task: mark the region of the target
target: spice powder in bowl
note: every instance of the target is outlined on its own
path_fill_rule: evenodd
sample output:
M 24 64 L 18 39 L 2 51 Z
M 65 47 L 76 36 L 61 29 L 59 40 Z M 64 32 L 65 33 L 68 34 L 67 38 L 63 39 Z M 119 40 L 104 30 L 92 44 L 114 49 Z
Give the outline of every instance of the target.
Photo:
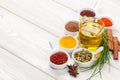
M 113 24 L 113 20 L 107 17 L 104 17 L 100 18 L 101 22 L 102 20 L 105 26 L 106 27 L 111 27 Z
M 50 57 L 50 66 L 55 69 L 65 69 L 63 68 L 67 67 L 68 62 L 69 60 L 69 56 L 67 52 L 66 51 L 56 50 L 54 51 L 53 51 Z
M 59 65 L 64 64 L 67 60 L 68 59 L 67 55 L 63 52 L 59 51 L 61 52 L 57 52 L 51 55 L 50 60 L 52 63 Z
M 81 11 L 80 14 L 81 16 L 94 17 L 95 17 L 96 14 L 95 13 L 92 9 L 85 9 Z
M 62 37 L 61 37 L 59 41 L 60 49 L 67 51 L 69 53 L 70 53 L 78 46 L 78 42 L 76 38 L 70 35 L 66 35 Z
M 70 35 L 75 36 L 79 30 L 79 23 L 76 21 L 72 21 L 68 22 L 65 26 L 65 34 L 66 34 Z

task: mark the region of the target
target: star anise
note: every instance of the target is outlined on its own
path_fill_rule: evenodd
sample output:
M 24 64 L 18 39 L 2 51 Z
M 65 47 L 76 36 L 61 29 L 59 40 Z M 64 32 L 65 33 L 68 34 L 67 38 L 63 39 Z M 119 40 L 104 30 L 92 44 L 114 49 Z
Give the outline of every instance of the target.
M 77 77 L 78 73 L 79 75 L 78 70 L 78 66 L 74 64 L 73 65 L 69 65 L 67 66 L 69 70 L 70 71 L 68 71 L 71 76 Z

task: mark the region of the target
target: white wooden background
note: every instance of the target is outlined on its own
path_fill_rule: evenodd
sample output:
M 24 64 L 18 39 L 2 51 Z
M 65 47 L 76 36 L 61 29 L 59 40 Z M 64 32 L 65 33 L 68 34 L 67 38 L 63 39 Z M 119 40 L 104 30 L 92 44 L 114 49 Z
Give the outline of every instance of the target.
M 120 29 L 119 31 L 120 23 L 120 1 L 118 0 L 0 0 L 0 80 L 85 80 L 91 73 L 91 71 L 85 72 L 81 72 L 79 76 L 76 78 L 69 76 L 66 69 L 64 70 L 54 70 L 50 68 L 48 60 L 50 54 L 49 52 L 51 51 L 50 47 L 48 43 L 50 40 L 53 44 L 55 49 L 56 47 L 57 49 L 57 42 L 60 36 L 64 35 L 64 27 L 65 23 L 71 20 L 74 20 L 79 21 L 80 18 L 79 13 L 81 9 L 86 8 L 90 8 L 94 9 L 97 14 L 97 17 L 107 16 L 112 18 L 114 23 L 113 27 L 114 33 L 114 35 L 118 36 L 120 41 Z M 107 64 L 105 66 L 102 73 L 103 77 L 104 78 L 100 79 L 98 75 L 92 79 L 94 80 L 120 80 L 120 75 L 119 77 L 120 69 L 120 61 L 114 61 L 111 54 L 111 63 L 110 72 Z

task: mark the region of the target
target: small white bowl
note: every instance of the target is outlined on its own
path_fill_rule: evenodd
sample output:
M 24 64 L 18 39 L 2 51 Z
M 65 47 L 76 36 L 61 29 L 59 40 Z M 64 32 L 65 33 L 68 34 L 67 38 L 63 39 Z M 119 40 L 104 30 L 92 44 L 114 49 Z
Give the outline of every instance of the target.
M 73 60 L 77 63 L 79 63 L 77 64 L 81 67 L 89 67 L 93 65 L 96 59 L 95 60 L 95 55 L 102 51 L 103 49 L 103 47 L 99 47 L 95 52 L 93 52 L 89 50 L 86 48 L 79 48 L 73 51 L 72 56 Z M 78 51 L 79 52 L 83 50 L 85 50 L 91 53 L 92 55 L 92 59 L 91 57 L 90 61 L 86 62 L 81 62 L 75 59 L 74 53 L 75 55 Z
M 84 8 L 80 10 L 80 16 L 83 17 L 81 14 L 84 10 L 87 10 L 93 12 L 95 15 L 95 16 L 88 16 L 91 17 L 95 17 L 96 16 L 96 14 L 95 10 L 91 8 Z
M 79 30 L 79 22 L 75 21 L 70 21 L 68 22 L 67 22 L 65 26 L 64 33 L 65 35 L 69 35 L 76 36 L 78 34 Z M 78 23 L 78 31 L 70 31 L 66 29 L 66 27 L 71 26 L 71 28 L 74 24 L 75 27 Z
M 68 53 L 66 51 L 60 50 L 55 50 L 51 52 L 51 56 L 49 57 L 50 66 L 54 69 L 63 69 L 67 67 L 70 57 Z M 50 61 L 50 58 L 53 54 L 59 54 L 56 52 L 63 52 L 67 55 L 67 59 L 68 58 L 66 62 L 62 64 L 56 64 Z
M 78 41 L 74 36 L 70 35 L 66 35 L 62 36 L 59 40 L 59 49 L 62 50 L 69 52 L 67 53 L 72 53 L 72 51 L 78 47 Z M 76 46 L 72 48 L 66 48 L 60 45 L 60 40 L 65 37 L 73 37 L 71 38 L 75 39 L 76 43 Z
M 77 32 L 71 32 L 65 29 L 64 32 L 65 35 L 69 35 L 76 36 L 78 34 L 78 30 Z

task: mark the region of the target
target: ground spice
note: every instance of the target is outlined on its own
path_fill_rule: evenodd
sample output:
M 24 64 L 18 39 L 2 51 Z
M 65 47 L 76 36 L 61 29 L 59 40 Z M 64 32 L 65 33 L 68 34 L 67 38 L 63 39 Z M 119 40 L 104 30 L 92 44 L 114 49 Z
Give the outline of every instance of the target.
M 68 59 L 67 55 L 63 52 L 59 51 L 61 52 L 57 52 L 51 55 L 50 57 L 50 61 L 53 63 L 58 65 L 66 63 Z
M 64 48 L 72 48 L 76 47 L 77 43 L 75 39 L 73 37 L 69 36 L 65 36 L 61 38 L 59 43 L 61 47 L 62 46 Z
M 91 10 L 84 10 L 80 12 L 80 15 L 83 16 L 91 17 L 95 17 L 95 12 L 94 12 Z
M 68 22 L 65 26 L 65 29 L 71 32 L 75 32 L 79 31 L 79 26 L 78 22 L 72 21 Z
M 113 24 L 111 20 L 111 19 L 104 17 L 99 20 L 102 20 L 105 26 L 108 27 L 112 26 Z

